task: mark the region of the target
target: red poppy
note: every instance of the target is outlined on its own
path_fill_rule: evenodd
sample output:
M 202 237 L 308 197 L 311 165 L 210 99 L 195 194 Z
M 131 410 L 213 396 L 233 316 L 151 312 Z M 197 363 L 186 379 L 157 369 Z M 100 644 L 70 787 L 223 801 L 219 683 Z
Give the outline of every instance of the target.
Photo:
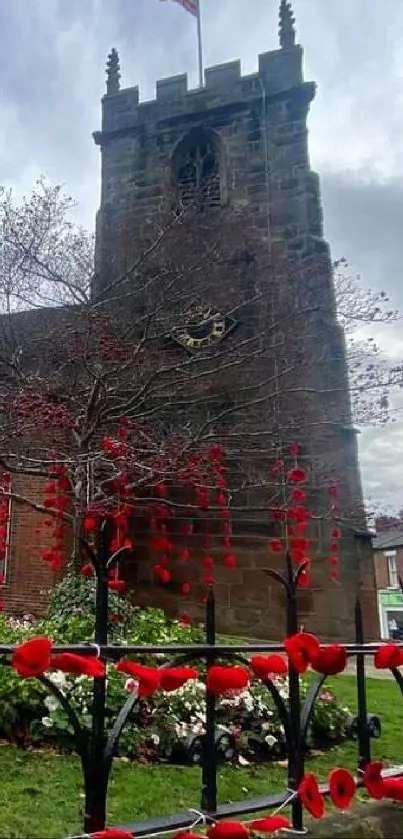
M 332 801 L 340 810 L 347 810 L 351 803 L 355 795 L 356 789 L 356 783 L 354 777 L 348 770 L 341 768 L 336 768 L 329 773 L 329 790 Z
M 325 803 L 323 795 L 321 794 L 317 780 L 313 773 L 308 773 L 299 785 L 298 794 L 301 802 L 306 809 L 315 819 L 319 819 L 323 817 L 325 810 Z
M 200 834 L 197 834 L 191 831 L 180 831 L 173 836 L 173 839 L 201 839 L 201 838 Z
M 236 557 L 232 554 L 227 554 L 224 559 L 224 563 L 227 568 L 234 568 L 236 565 Z
M 215 823 L 207 832 L 208 839 L 248 839 L 250 833 L 247 827 L 240 822 L 230 821 Z
M 292 500 L 298 503 L 305 502 L 307 497 L 306 492 L 303 490 L 299 488 L 294 488 L 296 489 L 293 489 L 290 495 L 291 500 Z
M 274 833 L 284 828 L 289 829 L 291 826 L 290 821 L 287 817 L 280 815 L 274 815 L 257 819 L 251 822 L 250 828 L 261 833 Z
M 336 527 L 332 529 L 331 534 L 331 538 L 334 539 L 340 539 L 341 537 L 341 530 L 337 527 Z
M 191 585 L 187 582 L 186 582 L 182 584 L 181 588 L 181 592 L 183 595 L 187 595 L 190 594 L 191 590 Z
M 286 674 L 288 671 L 288 665 L 286 660 L 280 655 L 275 654 L 267 656 L 260 656 L 258 655 L 251 658 L 250 663 L 251 668 L 257 677 L 262 680 L 266 680 L 271 674 L 282 675 Z
M 383 765 L 381 761 L 374 761 L 366 765 L 363 776 L 363 784 L 372 798 L 379 800 L 384 797 L 384 782 L 382 776 Z
M 140 697 L 151 696 L 160 686 L 160 671 L 155 668 L 146 666 L 127 660 L 122 660 L 116 665 L 116 669 L 131 676 L 139 682 L 138 694 Z
M 109 581 L 108 584 L 109 589 L 115 591 L 120 594 L 124 592 L 126 587 L 126 582 L 123 580 L 117 578 Z
M 291 539 L 291 548 L 294 550 L 301 550 L 305 554 L 309 547 L 311 543 L 309 539 L 305 537 L 301 536 L 296 536 Z
M 293 668 L 299 673 L 304 673 L 312 662 L 319 654 L 320 647 L 318 639 L 310 633 L 301 632 L 285 639 L 284 644 L 289 660 Z
M 289 471 L 287 477 L 289 482 L 297 484 L 300 483 L 304 483 L 307 479 L 307 474 L 305 470 L 299 467 L 296 467 Z
M 180 555 L 180 559 L 187 561 L 190 559 L 191 555 L 190 551 L 188 548 L 184 548 L 181 552 Z
M 41 675 L 50 668 L 50 655 L 53 643 L 50 639 L 43 637 L 36 637 L 16 647 L 13 653 L 11 662 L 12 666 L 22 678 L 33 678 Z
M 116 828 L 111 828 L 89 834 L 90 839 L 135 839 L 134 834 L 122 829 Z
M 190 616 L 187 612 L 183 612 L 179 617 L 178 619 L 182 626 L 190 626 L 192 621 Z
M 197 679 L 199 675 L 197 670 L 190 667 L 179 667 L 165 668 L 160 671 L 160 685 L 162 689 L 168 692 L 176 690 L 184 685 L 188 680 Z
M 395 801 L 403 801 L 403 778 L 385 778 L 383 781 L 383 787 L 384 797 L 391 799 Z
M 345 649 L 343 646 L 335 644 L 324 647 L 320 647 L 317 655 L 312 658 L 312 667 L 318 672 L 325 675 L 335 675 L 345 670 L 347 663 L 347 654 Z
M 269 543 L 269 547 L 270 551 L 277 553 L 279 553 L 283 552 L 284 548 L 284 546 L 283 542 L 279 539 L 271 539 Z
M 91 677 L 101 677 L 105 676 L 105 664 L 99 659 L 93 656 L 87 657 L 71 653 L 63 653 L 50 656 L 50 666 L 55 669 L 74 674 L 81 675 L 87 675 Z
M 80 569 L 81 576 L 82 575 L 86 577 L 90 577 L 94 576 L 94 568 L 92 564 L 93 563 L 88 562 L 88 563 L 83 564 Z
M 238 665 L 232 666 L 227 666 L 213 665 L 208 671 L 206 684 L 209 691 L 217 695 L 223 694 L 229 691 L 237 691 L 242 690 L 248 686 L 249 682 L 249 675 L 247 671 L 244 667 Z
M 398 667 L 403 664 L 403 647 L 399 646 L 396 644 L 385 644 L 378 649 L 375 655 L 374 660 L 375 668 L 380 669 L 390 669 Z

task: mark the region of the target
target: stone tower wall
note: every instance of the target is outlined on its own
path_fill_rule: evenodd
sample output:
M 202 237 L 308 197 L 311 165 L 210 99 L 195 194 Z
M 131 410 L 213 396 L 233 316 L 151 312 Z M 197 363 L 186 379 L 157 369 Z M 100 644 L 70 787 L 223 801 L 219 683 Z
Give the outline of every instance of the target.
M 201 126 L 218 134 L 222 150 L 221 171 L 225 203 L 251 219 L 259 238 L 256 268 L 259 282 L 271 293 L 264 254 L 268 253 L 271 265 L 293 265 L 282 274 L 282 281 L 289 284 L 287 294 L 297 295 L 307 314 L 297 336 L 288 332 L 286 353 L 293 360 L 303 343 L 306 356 L 305 372 L 285 379 L 285 391 L 278 404 L 285 439 L 301 441 L 323 499 L 325 478 L 334 475 L 341 479 L 345 522 L 341 568 L 342 587 L 330 587 L 325 541 L 317 536 L 315 543 L 316 587 L 303 595 L 302 619 L 305 625 L 329 638 L 353 636 L 354 599 L 361 587 L 371 636 L 375 633 L 376 614 L 372 559 L 369 543 L 354 531 L 365 529 L 361 508 L 362 497 L 354 431 L 352 427 L 343 337 L 337 324 L 330 254 L 323 233 L 319 178 L 309 167 L 307 117 L 316 86 L 303 78 L 301 48 L 296 45 L 259 55 L 258 72 L 243 77 L 239 60 L 205 70 L 205 88 L 189 91 L 186 74 L 157 81 L 155 100 L 140 103 L 138 87 L 118 90 L 105 96 L 102 103 L 102 129 L 93 136 L 102 153 L 101 204 L 97 219 L 97 279 L 93 295 L 107 297 L 108 286 L 135 259 L 140 233 L 149 219 L 165 213 L 171 182 L 171 162 L 178 144 L 189 131 Z M 272 561 L 267 552 L 266 529 L 257 521 L 252 532 L 245 534 L 239 525 L 237 570 L 217 587 L 222 629 L 272 637 L 282 622 L 282 594 L 262 583 L 261 568 Z M 161 602 L 175 612 L 175 595 L 154 587 L 148 580 L 149 557 L 144 554 L 144 571 L 133 571 L 133 583 L 140 603 Z M 253 311 L 254 328 L 263 328 L 268 307 L 263 306 Z

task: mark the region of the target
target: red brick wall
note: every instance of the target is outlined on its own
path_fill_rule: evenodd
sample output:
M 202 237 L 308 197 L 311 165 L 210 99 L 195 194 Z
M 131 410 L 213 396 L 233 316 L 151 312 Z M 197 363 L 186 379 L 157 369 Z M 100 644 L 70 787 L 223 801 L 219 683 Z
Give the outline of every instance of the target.
M 217 629 L 236 635 L 274 640 L 283 639 L 286 628 L 286 602 L 283 588 L 270 580 L 264 572 L 268 567 L 283 571 L 284 560 L 277 554 L 270 554 L 268 548 L 269 535 L 256 525 L 254 531 L 249 534 L 236 532 L 234 537 L 237 566 L 232 571 L 223 565 L 223 552 L 212 549 L 217 562 L 214 571 L 217 605 Z M 379 636 L 374 579 L 374 566 L 369 543 L 355 544 L 350 536 L 342 540 L 340 586 L 331 582 L 325 555 L 325 546 L 318 531 L 311 554 L 313 585 L 307 590 L 302 590 L 299 597 L 299 613 L 300 625 L 324 639 L 353 639 L 355 598 L 359 593 L 363 607 L 366 639 L 373 639 Z M 46 545 L 46 528 L 41 527 L 44 516 L 28 505 L 13 502 L 11 536 L 7 578 L 4 597 L 7 610 L 12 613 L 40 613 L 46 608 L 47 592 L 56 579 L 39 555 Z M 165 587 L 156 584 L 151 568 L 157 558 L 150 553 L 145 535 L 136 538 L 133 556 L 122 565 L 122 575 L 131 587 L 133 603 L 140 606 L 159 605 L 175 616 L 186 610 L 197 620 L 203 620 L 203 590 L 200 543 L 192 545 L 194 557 L 191 562 L 177 560 L 174 566 L 174 585 Z M 14 491 L 25 495 L 34 502 L 42 503 L 43 483 L 33 478 L 21 480 L 17 477 L 14 482 Z M 192 583 L 192 594 L 184 598 L 179 592 L 181 580 Z
M 7 567 L 6 584 L 4 588 L 4 600 L 7 611 L 13 614 L 27 613 L 40 614 L 46 606 L 47 600 L 46 592 L 52 587 L 56 576 L 50 572 L 48 565 L 40 557 L 40 553 L 47 545 L 46 533 L 42 527 L 44 516 L 29 505 L 13 501 L 11 516 L 10 542 Z M 43 480 L 28 476 L 14 476 L 13 481 L 13 491 L 38 504 L 43 502 Z

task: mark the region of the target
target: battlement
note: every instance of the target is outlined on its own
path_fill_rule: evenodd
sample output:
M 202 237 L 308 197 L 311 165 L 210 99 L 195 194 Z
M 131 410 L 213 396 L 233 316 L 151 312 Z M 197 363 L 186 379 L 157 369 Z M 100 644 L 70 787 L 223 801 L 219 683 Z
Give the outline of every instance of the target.
M 206 68 L 205 73 L 205 83 L 203 88 L 189 89 L 187 73 L 158 80 L 156 84 L 156 97 L 152 100 L 140 101 L 139 87 L 119 89 L 119 84 L 113 79 L 108 78 L 107 93 L 103 99 L 103 111 L 102 128 L 103 132 L 115 132 L 142 123 L 197 111 L 217 108 L 259 96 L 264 92 L 270 97 L 301 86 L 303 82 L 302 60 L 303 52 L 300 46 L 295 45 L 287 49 L 283 48 L 260 54 L 258 58 L 258 72 L 242 76 L 240 59 Z

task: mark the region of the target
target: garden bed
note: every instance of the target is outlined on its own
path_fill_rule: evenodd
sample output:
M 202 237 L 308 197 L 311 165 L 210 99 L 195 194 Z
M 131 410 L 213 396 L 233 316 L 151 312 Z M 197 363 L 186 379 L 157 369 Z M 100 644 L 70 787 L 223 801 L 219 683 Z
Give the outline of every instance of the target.
M 205 718 L 205 684 L 200 680 L 190 682 L 172 693 L 158 693 L 138 704 L 122 734 L 117 756 L 145 762 L 199 765 L 201 761 Z M 238 694 L 221 697 L 217 704 L 217 731 L 216 752 L 218 761 L 244 765 L 285 759 L 286 753 L 284 730 L 276 708 L 267 689 L 257 680 Z M 73 731 L 65 712 L 49 688 L 34 679 L 22 680 L 10 667 L 3 667 L 0 683 L 0 737 L 23 748 L 45 748 L 67 754 L 73 753 L 75 748 Z M 201 630 L 168 620 L 159 609 L 137 610 L 119 600 L 120 621 L 112 620 L 111 632 L 113 640 L 120 643 L 189 643 L 203 640 Z M 93 616 L 83 605 L 75 606 L 72 615 L 66 599 L 66 610 L 58 602 L 58 611 L 47 621 L 36 621 L 27 616 L 21 620 L 0 617 L 0 636 L 3 643 L 18 643 L 34 635 L 46 635 L 61 643 L 75 643 L 93 636 Z M 315 705 L 307 740 L 307 750 L 326 750 L 345 739 L 350 710 L 328 689 L 324 687 Z M 90 728 L 91 722 L 92 680 L 85 676 L 71 676 L 56 670 L 47 676 L 68 697 L 81 722 Z M 129 693 L 136 689 L 136 683 L 117 671 L 112 663 L 107 669 L 107 728 L 111 728 Z M 276 676 L 275 680 L 283 699 L 289 695 L 287 678 Z M 307 679 L 301 678 L 301 695 L 306 695 L 309 684 Z

